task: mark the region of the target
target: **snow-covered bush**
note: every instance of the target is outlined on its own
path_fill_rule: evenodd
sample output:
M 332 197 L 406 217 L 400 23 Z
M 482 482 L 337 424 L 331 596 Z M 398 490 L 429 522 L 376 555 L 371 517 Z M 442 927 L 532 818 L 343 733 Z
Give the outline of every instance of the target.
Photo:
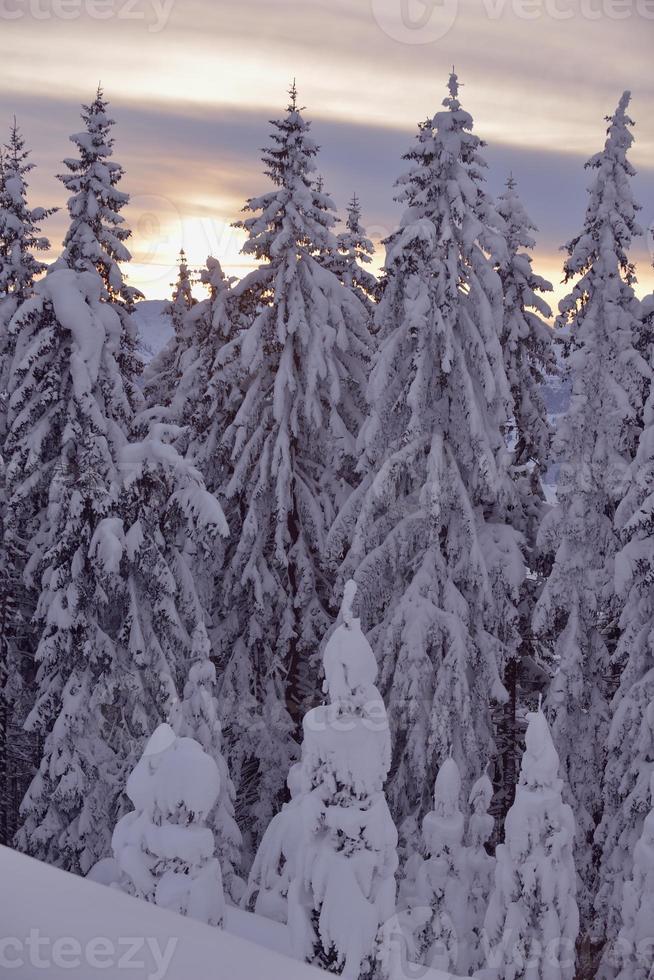
M 622 907 L 622 926 L 612 951 L 614 964 L 617 972 L 616 980 L 650 980 L 654 975 L 654 772 L 650 784 L 650 798 L 651 808 L 644 821 L 641 835 L 635 846 L 633 854 L 633 873 L 624 885 Z M 654 701 L 649 707 L 654 716 Z
M 128 893 L 173 911 L 215 926 L 223 924 L 224 904 L 220 863 L 214 855 L 215 848 L 214 835 L 205 823 L 220 793 L 220 778 L 217 765 L 192 738 L 176 737 L 169 725 L 161 724 L 151 737 L 140 760 L 127 780 L 126 791 L 135 808 L 118 822 L 113 833 L 112 848 L 121 873 L 120 887 Z
M 468 826 L 468 846 L 466 852 L 467 871 L 466 882 L 468 911 L 467 916 L 467 926 L 468 930 L 465 951 L 467 967 L 473 973 L 484 965 L 485 955 L 484 924 L 494 880 L 495 858 L 488 853 L 486 846 L 493 832 L 494 819 L 488 812 L 493 796 L 493 787 L 489 777 L 485 772 L 472 787 L 468 803 L 472 808 Z
M 414 933 L 413 948 L 416 961 L 445 971 L 459 972 L 465 962 L 465 944 L 467 937 L 466 849 L 463 842 L 464 832 L 464 817 L 460 807 L 461 779 L 457 765 L 452 758 L 446 758 L 439 770 L 435 781 L 433 810 L 426 814 L 422 824 L 425 856 L 417 874 L 415 892 L 408 902 Z
M 184 687 L 183 698 L 176 703 L 171 714 L 170 724 L 178 736 L 194 738 L 216 764 L 220 777 L 220 791 L 216 802 L 207 819 L 207 824 L 213 831 L 226 894 L 233 904 L 239 904 L 243 893 L 244 883 L 238 873 L 241 857 L 242 838 L 234 817 L 234 788 L 223 752 L 222 728 L 218 713 L 215 693 L 216 681 L 215 667 L 209 658 L 211 653 L 209 641 L 203 624 L 199 624 L 192 639 L 192 656 L 194 660 Z
M 241 904 L 245 909 L 286 924 L 288 918 L 287 898 L 289 886 L 296 874 L 296 865 L 302 834 L 302 812 L 299 795 L 302 787 L 301 765 L 297 763 L 290 770 L 287 783 L 291 798 L 273 818 L 264 834 L 256 854 L 250 873 L 246 892 Z
M 325 646 L 323 658 L 327 703 L 308 712 L 304 719 L 301 766 L 302 790 L 299 800 L 302 835 L 295 875 L 288 892 L 288 922 L 295 955 L 350 979 L 384 976 L 383 927 L 393 916 L 395 908 L 395 883 L 397 834 L 382 790 L 390 763 L 390 738 L 384 704 L 374 683 L 377 671 L 374 655 L 351 609 L 356 587 L 351 581 L 346 585 L 339 624 Z
M 540 710 L 527 716 L 526 744 L 515 801 L 506 818 L 504 843 L 497 847 L 494 889 L 491 895 L 485 925 L 488 946 L 486 968 L 481 975 L 488 980 L 517 980 L 524 977 L 539 980 L 572 980 L 575 974 L 575 946 L 579 929 L 579 916 L 576 901 L 577 878 L 573 858 L 575 824 L 572 808 L 562 800 L 563 783 L 559 776 L 559 761 L 544 714 Z

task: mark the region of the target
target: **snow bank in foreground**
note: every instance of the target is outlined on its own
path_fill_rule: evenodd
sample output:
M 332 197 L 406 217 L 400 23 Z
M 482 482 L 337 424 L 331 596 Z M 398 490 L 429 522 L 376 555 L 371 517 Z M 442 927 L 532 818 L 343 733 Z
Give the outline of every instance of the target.
M 126 896 L 114 889 L 82 879 L 0 846 L 0 976 L 9 976 L 16 980 L 35 980 L 42 975 L 51 980 L 93 980 L 96 976 L 105 980 L 225 980 L 317 980 L 329 976 L 322 971 L 281 955 L 289 946 L 284 926 L 235 909 L 227 909 L 227 932 L 172 913 L 145 902 Z M 447 974 L 421 969 L 420 980 L 448 980 Z
M 19 980 L 33 980 L 43 974 L 50 980 L 101 977 L 112 980 L 129 976 L 130 980 L 297 980 L 310 980 L 325 975 L 315 969 L 226 932 L 171 913 L 107 887 L 65 873 L 0 846 L 0 974 Z M 250 931 L 241 914 L 237 916 L 236 929 L 241 933 Z M 279 935 L 273 931 L 270 940 L 279 942 Z M 263 923 L 263 939 L 269 926 L 273 923 Z

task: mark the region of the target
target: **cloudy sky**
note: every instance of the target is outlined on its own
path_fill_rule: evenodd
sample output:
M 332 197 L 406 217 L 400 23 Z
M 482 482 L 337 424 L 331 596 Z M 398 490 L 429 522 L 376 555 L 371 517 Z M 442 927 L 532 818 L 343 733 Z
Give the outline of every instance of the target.
M 179 247 L 183 245 L 196 265 L 214 252 L 235 275 L 244 272 L 239 236 L 230 227 L 245 198 L 266 189 L 258 152 L 267 139 L 268 119 L 285 108 L 287 87 L 294 76 L 321 151 L 319 167 L 339 208 L 357 191 L 373 238 L 380 239 L 398 220 L 392 184 L 403 168 L 401 157 L 412 141 L 418 121 L 437 111 L 453 63 L 463 84 L 461 100 L 474 117 L 477 132 L 488 142 L 489 188 L 496 193 L 511 170 L 539 227 L 537 255 L 538 269 L 558 283 L 561 261 L 559 246 L 578 231 L 585 207 L 584 159 L 602 147 L 606 116 L 626 87 L 632 89 L 636 143 L 631 157 L 639 172 L 635 184 L 644 228 L 654 223 L 654 73 L 652 67 L 654 0 L 150 0 L 0 0 L 0 126 L 7 128 L 15 112 L 38 164 L 32 180 L 34 204 L 64 204 L 64 190 L 54 177 L 71 148 L 67 136 L 79 128 L 79 102 L 90 100 L 100 80 L 116 117 L 116 157 L 128 171 L 122 187 L 133 196 L 126 216 L 133 229 L 131 280 L 153 298 L 167 296 Z M 641 293 L 654 288 L 652 232 L 635 246 Z M 46 225 L 55 253 L 66 223 L 61 212 Z

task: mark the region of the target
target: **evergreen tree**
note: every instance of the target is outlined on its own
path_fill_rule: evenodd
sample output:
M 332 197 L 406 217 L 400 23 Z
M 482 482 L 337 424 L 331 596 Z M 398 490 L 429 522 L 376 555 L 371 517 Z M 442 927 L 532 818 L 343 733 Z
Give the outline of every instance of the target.
M 51 272 L 35 286 L 34 295 L 20 306 L 11 324 L 17 335 L 16 352 L 10 385 L 7 477 L 9 521 L 31 542 L 24 580 L 38 597 L 35 616 L 38 631 L 36 697 L 25 726 L 44 741 L 42 760 L 22 805 L 23 825 L 17 838 L 18 846 L 37 857 L 73 870 L 86 871 L 107 850 L 107 787 L 111 784 L 113 756 L 104 739 L 104 681 L 113 664 L 115 645 L 110 635 L 117 567 L 98 560 L 91 547 L 99 524 L 111 514 L 116 501 L 116 461 L 132 414 L 115 355 L 121 332 L 120 317 L 101 298 L 102 283 L 97 274 L 61 269 Z
M 80 149 L 81 161 L 67 161 L 71 174 L 61 179 L 73 193 L 67 204 L 71 220 L 63 254 L 18 309 L 9 325 L 17 340 L 9 384 L 7 456 L 8 516 L 14 538 L 30 543 L 22 578 L 33 596 L 37 633 L 35 692 L 25 727 L 43 742 L 42 758 L 22 805 L 23 823 L 16 840 L 22 849 L 71 870 L 85 872 L 108 851 L 112 814 L 126 758 L 115 722 L 124 705 L 117 698 L 116 678 L 130 682 L 117 632 L 122 586 L 118 557 L 118 461 L 141 398 L 135 381 L 139 366 L 134 353 L 134 336 L 127 307 L 134 294 L 123 283 L 117 261 L 130 255 L 121 243 L 128 235 L 117 212 L 127 199 L 114 188 L 123 170 L 107 159 L 112 154 L 106 105 L 99 93 L 94 105 L 83 110 L 88 132 L 72 137 Z
M 354 978 L 384 977 L 383 926 L 393 917 L 395 905 L 395 882 L 397 834 L 382 790 L 391 759 L 389 732 L 383 701 L 374 683 L 377 672 L 375 657 L 351 608 L 357 586 L 347 582 L 339 622 L 323 650 L 324 690 L 329 702 L 308 712 L 303 722 L 301 819 L 302 825 L 297 873 L 288 890 L 288 921 L 294 954 L 331 972 Z
M 494 818 L 488 813 L 493 796 L 493 785 L 488 775 L 484 773 L 473 786 L 468 801 L 473 810 L 469 820 L 467 853 L 468 927 L 467 953 L 468 968 L 473 974 L 485 965 L 485 947 L 484 924 L 493 885 L 495 862 L 495 858 L 488 853 L 487 848 L 493 832 Z
M 272 819 L 263 836 L 250 871 L 247 888 L 241 903 L 244 909 L 285 924 L 288 920 L 288 890 L 291 883 L 297 876 L 297 862 L 302 833 L 303 819 L 301 802 L 302 784 L 301 763 L 296 763 L 290 770 L 287 780 L 290 799 Z
M 517 503 L 511 521 L 523 534 L 525 562 L 530 573 L 523 582 L 519 607 L 521 644 L 516 657 L 509 660 L 505 667 L 504 682 L 510 697 L 502 707 L 498 727 L 498 748 L 501 756 L 500 791 L 496 806 L 502 822 L 512 802 L 519 769 L 522 731 L 518 719 L 533 683 L 536 654 L 531 636 L 531 623 L 534 605 L 542 585 L 546 567 L 536 545 L 537 534 L 545 512 L 545 499 L 541 478 L 546 469 L 550 448 L 551 432 L 542 391 L 545 379 L 557 373 L 552 331 L 544 318 L 551 317 L 551 310 L 541 294 L 552 289 L 551 284 L 533 271 L 530 252 L 535 246 L 533 235 L 536 228 L 527 214 L 516 190 L 516 183 L 512 176 L 507 180 L 505 192 L 498 199 L 498 213 L 505 223 L 508 259 L 498 265 L 504 295 L 504 318 L 501 338 L 506 372 L 511 390 L 513 410 L 507 429 L 507 437 L 512 453 L 512 472 L 517 492 Z
M 30 294 L 35 278 L 47 268 L 34 254 L 49 248 L 49 241 L 40 234 L 39 224 L 57 209 L 29 208 L 27 201 L 27 176 L 33 168 L 21 134 L 14 118 L 8 143 L 0 153 L 0 843 L 10 843 L 16 828 L 19 802 L 26 787 L 25 776 L 33 763 L 31 739 L 22 730 L 26 684 L 34 641 L 29 624 L 31 612 L 27 595 L 21 581 L 21 572 L 24 562 L 25 543 L 9 521 L 4 458 L 7 429 L 8 389 L 16 337 L 9 324 L 17 306 Z
M 314 696 L 316 651 L 329 622 L 329 589 L 321 566 L 325 538 L 355 453 L 355 435 L 361 420 L 358 393 L 363 383 L 365 351 L 365 311 L 357 299 L 319 260 L 320 252 L 334 247 L 333 215 L 310 182 L 317 150 L 298 105 L 294 87 L 285 118 L 275 121 L 271 144 L 263 158 L 274 189 L 245 205 L 250 215 L 238 223 L 249 234 L 243 250 L 262 263 L 240 286 L 240 296 L 250 289 L 265 299 L 252 323 L 227 345 L 222 356 L 237 359 L 243 378 L 240 402 L 225 435 L 232 473 L 223 490 L 227 513 L 236 517 L 217 604 L 215 638 L 221 682 L 221 716 L 229 721 L 230 765 L 246 822 L 258 839 L 278 804 L 284 777 L 297 750 L 291 735 L 305 698 Z
M 177 737 L 168 725 L 162 724 L 156 729 L 145 748 L 142 757 L 127 780 L 126 792 L 136 809 L 121 818 L 114 830 L 112 843 L 115 859 L 121 872 L 120 885 L 126 892 L 175 912 L 214 926 L 223 925 L 224 903 L 220 863 L 214 853 L 214 837 L 206 822 L 220 792 L 220 774 L 215 761 L 193 738 Z
M 556 506 L 545 518 L 539 536 L 540 548 L 553 556 L 553 566 L 535 610 L 534 632 L 548 645 L 559 666 L 547 699 L 554 740 L 562 763 L 567 799 L 573 804 L 578 830 L 575 858 L 584 885 L 579 897 L 584 932 L 590 925 L 591 902 L 596 888 L 596 857 L 593 852 L 593 834 L 602 814 L 600 787 L 605 763 L 608 728 L 608 702 L 612 692 L 610 662 L 616 616 L 613 564 L 618 542 L 613 522 L 642 424 L 643 403 L 649 369 L 638 349 L 640 328 L 633 288 L 634 272 L 627 253 L 633 236 L 639 232 L 630 184 L 634 171 L 626 157 L 632 142 L 628 113 L 629 93 L 625 93 L 610 121 L 604 150 L 586 164 L 593 176 L 583 231 L 566 246 L 565 282 L 578 277 L 569 295 L 560 303 L 559 328 L 570 327 L 564 346 L 565 372 L 573 387 L 570 406 L 558 429 L 554 446 L 556 460 L 561 461 Z
M 5 146 L 0 169 L 0 296 L 13 295 L 19 302 L 27 297 L 35 279 L 48 267 L 33 254 L 50 248 L 49 240 L 40 233 L 40 224 L 58 209 L 30 208 L 27 201 L 27 176 L 35 167 L 29 160 L 29 153 L 14 117 L 9 140 Z
M 117 356 L 123 380 L 133 407 L 140 407 L 142 398 L 135 379 L 142 373 L 142 362 L 137 352 L 137 333 L 130 314 L 135 301 L 142 298 L 142 293 L 126 283 L 119 263 L 129 263 L 131 255 L 126 245 L 131 233 L 121 212 L 129 201 L 129 195 L 117 188 L 124 174 L 122 166 L 112 159 L 114 143 L 112 129 L 115 123 L 108 113 L 108 103 L 99 85 L 91 105 L 83 105 L 81 115 L 86 129 L 69 137 L 79 152 L 79 157 L 63 160 L 68 172 L 58 176 L 70 195 L 67 202 L 70 222 L 63 244 L 63 253 L 53 268 L 68 268 L 78 271 L 95 271 L 101 277 L 104 287 L 103 299 L 112 303 L 121 321 L 121 335 Z
M 605 927 L 609 953 L 622 921 L 623 889 L 632 872 L 635 846 L 649 810 L 649 786 L 654 767 L 654 666 L 651 647 L 651 635 L 654 612 L 654 594 L 652 590 L 654 523 L 652 487 L 654 479 L 654 391 L 650 389 L 644 412 L 644 426 L 635 458 L 628 473 L 625 495 L 617 509 L 615 524 L 622 546 L 616 557 L 615 586 L 621 609 L 619 621 L 620 634 L 613 661 L 621 671 L 619 685 L 610 706 L 610 721 L 603 789 L 603 816 L 595 837 L 601 854 L 598 894 L 594 905 L 599 927 Z M 651 299 L 643 303 L 641 321 L 649 350 L 649 362 L 653 369 L 652 342 L 654 335 L 654 303 Z M 606 975 L 611 977 L 610 964 L 606 962 Z
M 457 765 L 452 758 L 446 758 L 439 770 L 434 788 L 433 809 L 425 815 L 422 826 L 426 858 L 422 863 L 416 879 L 416 890 L 410 905 L 414 906 L 414 922 L 417 927 L 414 943 L 416 961 L 447 972 L 467 973 L 468 908 L 466 850 L 463 843 L 464 831 L 464 818 L 460 808 L 461 778 Z
M 351 288 L 366 308 L 371 319 L 374 312 L 374 306 L 378 290 L 378 283 L 376 277 L 364 267 L 371 263 L 375 248 L 367 236 L 361 221 L 361 210 L 358 198 L 355 193 L 348 204 L 345 230 L 337 235 L 338 250 L 338 273 L 343 283 Z
M 187 263 L 185 250 L 181 247 L 178 260 L 178 271 L 177 280 L 173 285 L 173 292 L 169 310 L 174 329 L 183 321 L 185 313 L 195 305 L 196 301 L 192 294 L 193 279 Z
M 522 760 L 520 778 L 514 802 L 506 818 L 504 843 L 498 846 L 496 854 L 495 886 L 490 898 L 485 927 L 489 944 L 487 968 L 482 974 L 490 980 L 516 980 L 520 978 L 558 980 L 572 980 L 575 974 L 574 961 L 579 919 L 575 898 L 576 878 L 573 857 L 575 825 L 572 809 L 562 801 L 562 780 L 558 777 L 559 761 L 545 717 L 540 710 L 527 716 L 526 748 Z
M 444 110 L 420 126 L 416 145 L 407 155 L 412 169 L 399 181 L 406 209 L 399 229 L 387 243 L 385 285 L 376 316 L 379 341 L 368 389 L 369 414 L 360 437 L 362 484 L 340 513 L 329 542 L 331 555 L 347 551 L 344 573 L 354 572 L 362 592 L 362 607 L 379 660 L 393 730 L 395 755 L 390 792 L 397 821 L 409 812 L 425 812 L 430 805 L 426 790 L 450 747 L 468 788 L 494 754 L 491 710 L 507 696 L 501 680 L 505 663 L 518 646 L 516 603 L 524 574 L 519 535 L 506 521 L 515 496 L 502 429 L 510 415 L 510 393 L 499 343 L 503 316 L 502 285 L 493 265 L 508 259 L 501 223 L 483 189 L 481 142 L 472 132 L 472 119 L 459 103 L 457 76 L 451 75 Z
M 63 160 L 68 172 L 58 176 L 69 193 L 68 208 L 71 220 L 64 242 L 64 251 L 59 261 L 67 267 L 79 271 L 95 270 L 101 276 L 108 298 L 112 301 L 121 301 L 129 307 L 142 295 L 132 287 L 126 285 L 119 263 L 128 261 L 132 258 L 125 243 L 132 234 L 120 212 L 128 203 L 130 196 L 117 187 L 124 174 L 123 167 L 112 159 L 114 142 L 111 131 L 115 121 L 108 115 L 108 103 L 99 85 L 95 97 L 91 105 L 83 105 L 81 114 L 86 129 L 69 137 L 79 152 L 79 157 Z
M 651 807 L 643 823 L 641 833 L 634 849 L 631 876 L 625 880 L 622 904 L 622 924 L 613 952 L 616 980 L 651 980 L 654 966 L 654 939 L 652 935 L 652 924 L 654 920 L 654 772 L 649 783 Z M 654 731 L 654 701 L 649 706 Z
M 197 370 L 203 321 L 195 307 L 207 304 L 198 304 L 192 294 L 192 278 L 187 265 L 185 251 L 181 249 L 178 261 L 178 275 L 173 287 L 172 301 L 166 304 L 164 315 L 169 316 L 172 324 L 173 334 L 170 339 L 146 367 L 144 373 L 144 390 L 146 402 L 150 409 L 167 409 L 156 414 L 180 425 L 186 422 L 192 409 L 189 404 L 200 397 L 201 390 L 196 387 L 198 380 L 196 376 L 192 377 L 190 386 L 186 385 L 184 375 L 189 368 Z
M 184 689 L 183 699 L 176 704 L 171 715 L 171 724 L 177 735 L 194 739 L 217 765 L 220 778 L 220 790 L 216 803 L 206 819 L 207 826 L 213 831 L 216 848 L 215 852 L 220 864 L 226 894 L 234 905 L 240 902 L 244 889 L 244 883 L 238 873 L 240 863 L 241 835 L 234 818 L 234 788 L 223 753 L 222 730 L 218 716 L 215 695 L 216 673 L 210 658 L 211 651 L 205 627 L 202 623 L 196 629 L 196 634 L 192 639 L 192 648 L 197 657 L 190 669 Z

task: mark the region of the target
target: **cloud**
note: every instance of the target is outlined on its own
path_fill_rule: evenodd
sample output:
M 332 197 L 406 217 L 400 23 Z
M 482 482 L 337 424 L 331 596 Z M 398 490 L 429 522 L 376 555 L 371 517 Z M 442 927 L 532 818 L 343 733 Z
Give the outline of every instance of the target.
M 167 296 L 178 249 L 183 244 L 194 264 L 202 263 L 210 251 L 222 256 L 232 274 L 241 274 L 248 262 L 237 253 L 243 237 L 230 228 L 246 198 L 267 189 L 268 179 L 261 173 L 260 148 L 268 139 L 270 111 L 263 108 L 185 104 L 140 105 L 132 100 L 114 99 L 111 106 L 116 121 L 116 157 L 127 171 L 122 185 L 133 197 L 126 218 L 135 232 L 131 243 L 136 262 L 130 276 L 151 296 Z M 396 225 L 400 212 L 393 200 L 393 183 L 406 166 L 401 158 L 415 138 L 416 120 L 406 119 L 404 129 L 321 117 L 313 121 L 313 135 L 322 148 L 317 165 L 341 212 L 354 190 L 361 200 L 367 224 L 376 240 L 383 238 Z M 490 138 L 487 150 L 489 191 L 499 194 L 509 171 L 517 178 L 520 192 L 539 229 L 536 258 L 540 271 L 558 281 L 562 262 L 558 247 L 579 230 L 586 206 L 588 176 L 583 167 L 584 156 L 567 151 L 507 145 Z M 39 204 L 65 204 L 64 188 L 53 176 L 62 169 L 61 160 L 71 152 L 67 134 L 79 130 L 79 107 L 74 99 L 4 92 L 0 96 L 0 126 L 16 111 L 37 165 L 32 178 L 32 201 Z M 644 224 L 653 219 L 654 171 L 642 168 L 635 181 L 636 196 L 645 204 Z M 633 251 L 641 272 L 642 290 L 654 288 L 649 255 L 644 240 Z M 56 248 L 65 231 L 67 217 L 63 209 L 46 228 Z M 602 147 L 603 122 L 595 119 L 595 139 L 586 149 L 588 154 Z M 478 133 L 487 136 L 487 119 L 476 119 Z

